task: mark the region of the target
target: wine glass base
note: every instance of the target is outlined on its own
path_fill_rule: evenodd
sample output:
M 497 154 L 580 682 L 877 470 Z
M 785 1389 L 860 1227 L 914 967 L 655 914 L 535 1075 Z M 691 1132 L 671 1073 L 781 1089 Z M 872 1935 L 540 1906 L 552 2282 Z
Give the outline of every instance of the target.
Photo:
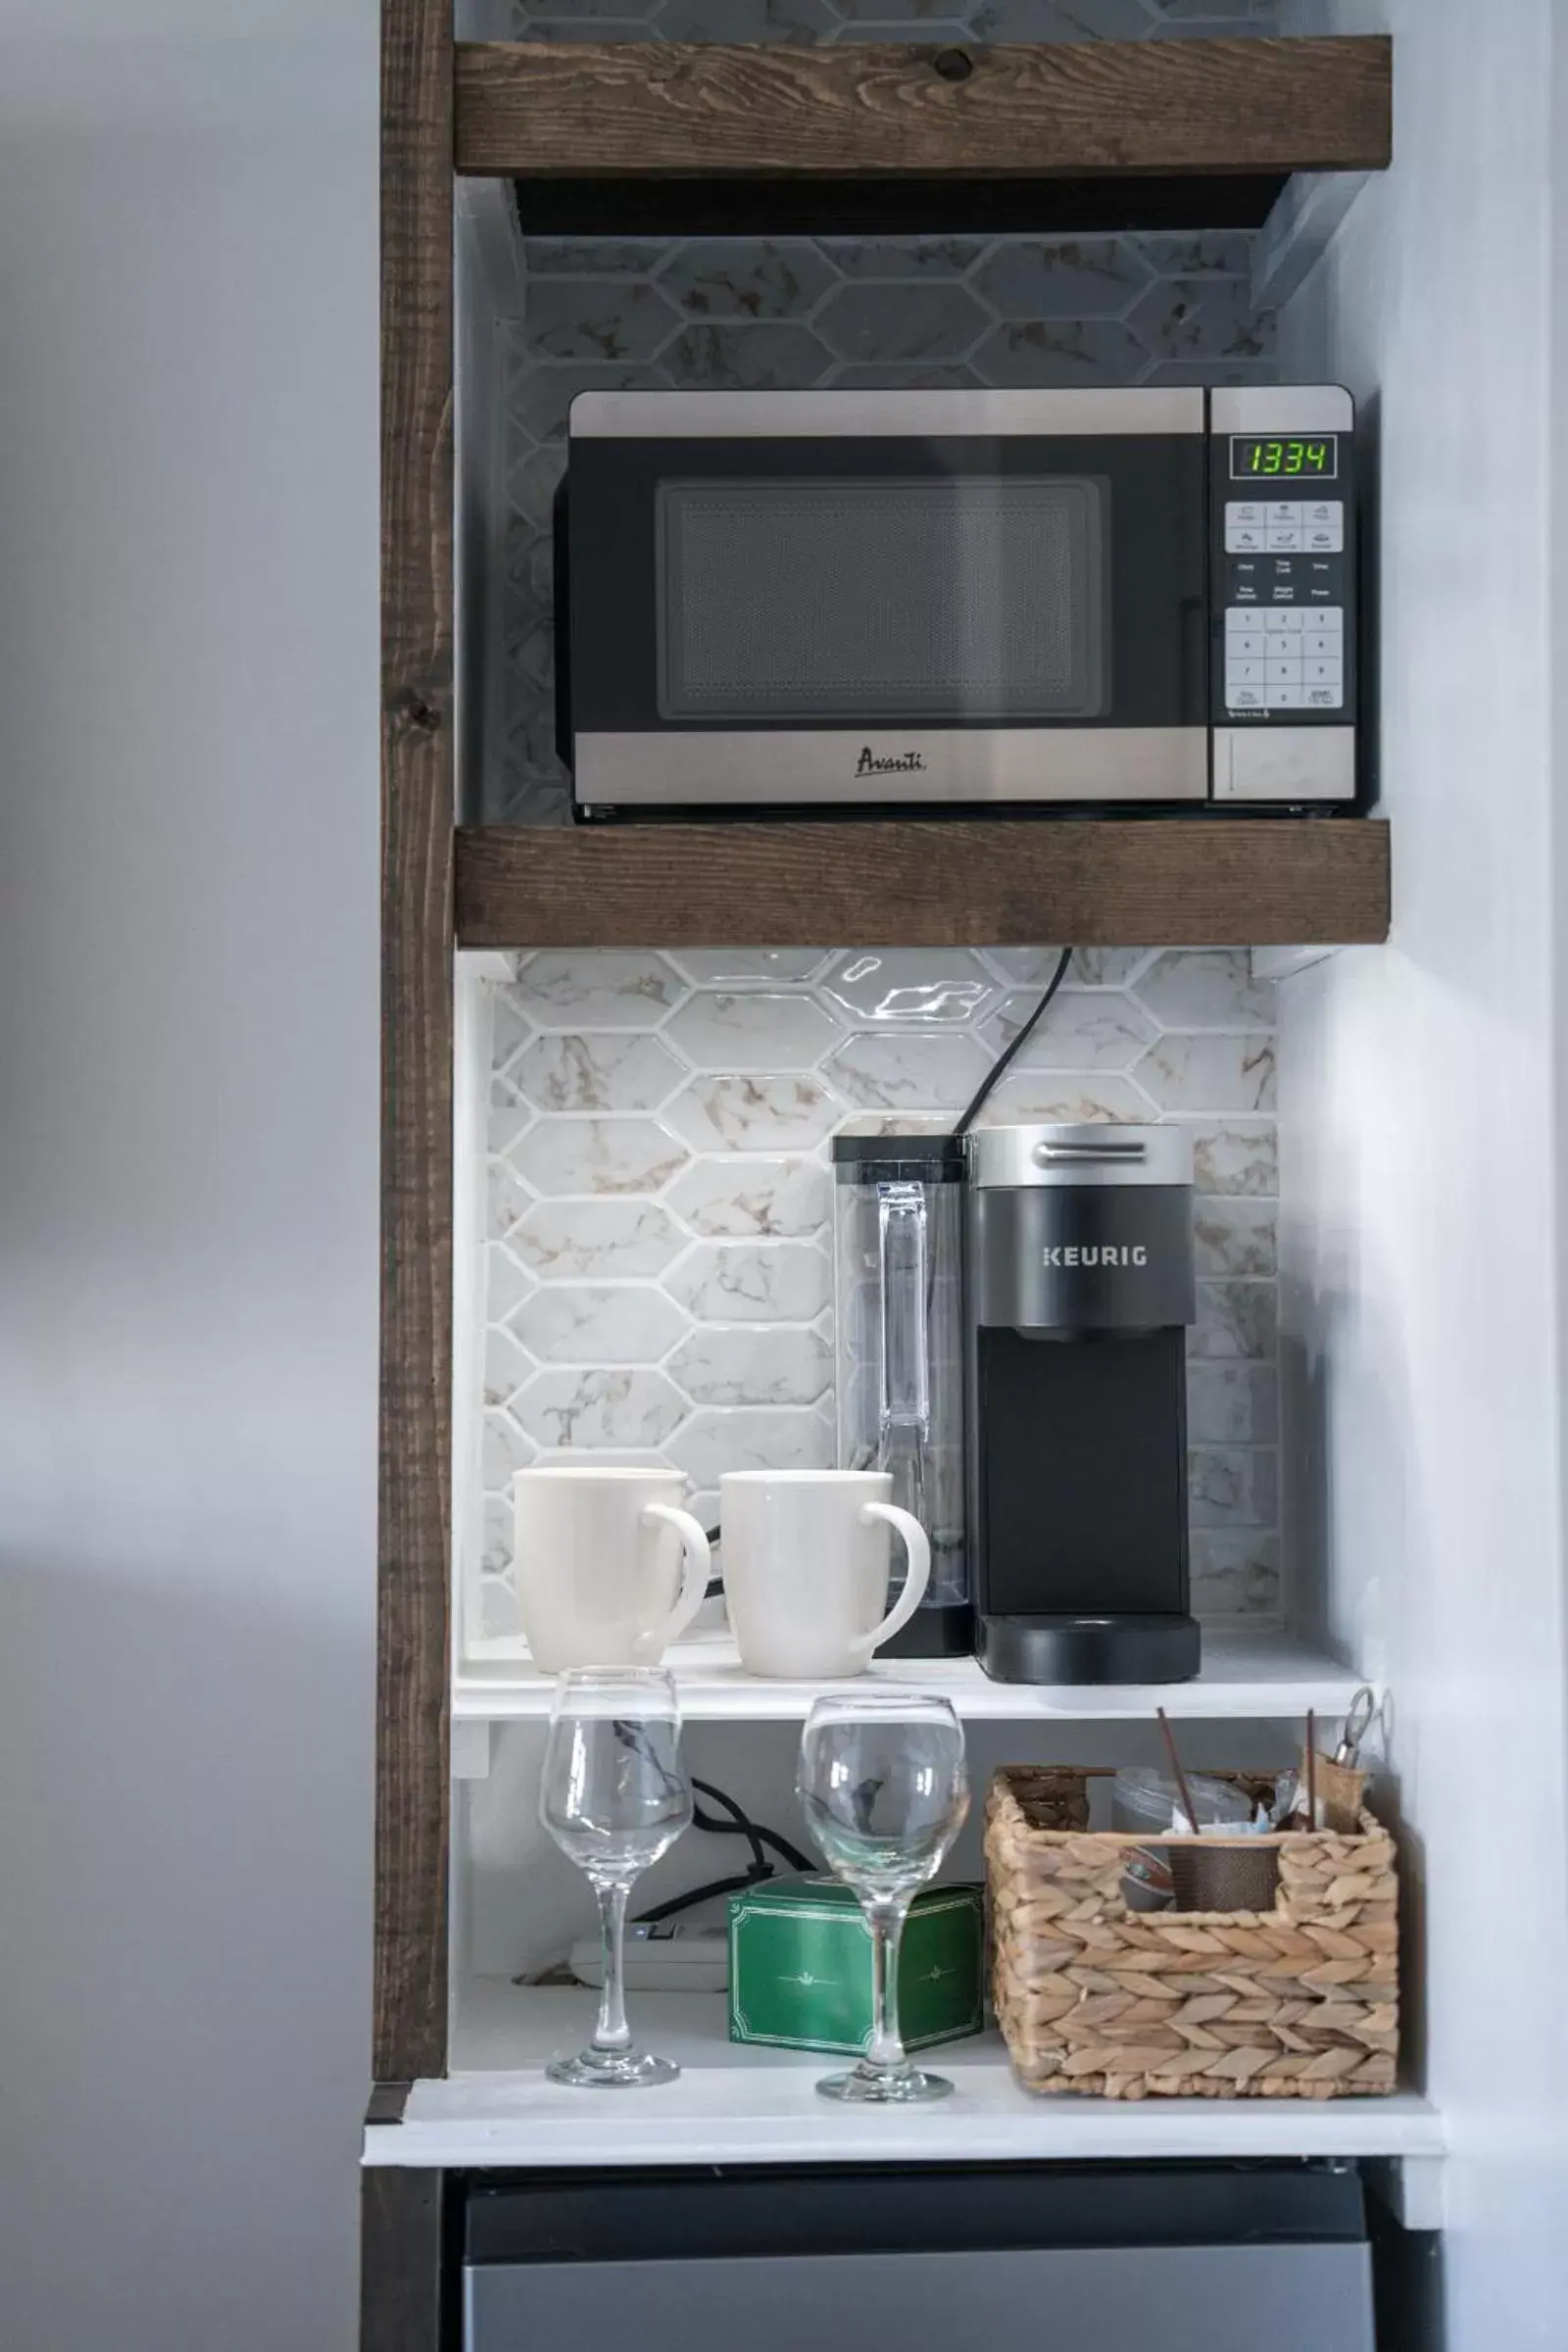
M 603 2088 L 638 2087 L 676 2081 L 681 2071 L 676 2062 L 634 2050 L 602 2052 L 589 2048 L 576 2055 L 553 2060 L 545 2069 L 548 2080 L 572 2086 Z
M 816 2089 L 820 2096 L 845 2103 L 869 2104 L 914 2104 L 940 2099 L 953 2093 L 953 2082 L 909 2065 L 892 2068 L 876 2067 L 864 2062 L 855 2069 L 817 2081 Z

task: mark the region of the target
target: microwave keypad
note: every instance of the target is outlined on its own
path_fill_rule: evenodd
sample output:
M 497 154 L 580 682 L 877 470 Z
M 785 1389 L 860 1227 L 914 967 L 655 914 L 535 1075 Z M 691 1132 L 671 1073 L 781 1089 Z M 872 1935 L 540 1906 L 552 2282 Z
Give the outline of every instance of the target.
M 1261 519 L 1245 527 L 1270 534 L 1293 533 L 1293 545 L 1256 554 L 1226 552 L 1223 705 L 1228 713 L 1312 712 L 1327 716 L 1342 714 L 1347 705 L 1345 658 L 1346 560 L 1343 548 L 1343 502 L 1226 502 L 1226 537 L 1233 537 L 1231 512 L 1236 506 Z M 1315 526 L 1279 523 L 1275 518 L 1287 511 L 1315 514 L 1332 509 L 1334 536 L 1342 543 L 1331 553 L 1308 552 L 1301 543 Z
M 1231 710 L 1339 710 L 1344 704 L 1344 608 L 1228 608 L 1226 613 L 1225 661 L 1225 701 Z

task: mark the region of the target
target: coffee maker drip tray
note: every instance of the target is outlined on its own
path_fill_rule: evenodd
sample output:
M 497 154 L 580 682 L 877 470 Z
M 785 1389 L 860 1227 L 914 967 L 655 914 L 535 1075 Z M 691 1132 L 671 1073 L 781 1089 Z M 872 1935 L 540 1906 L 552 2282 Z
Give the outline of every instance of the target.
M 1200 1638 L 1198 1623 L 1188 1615 L 1120 1613 L 1106 1618 L 1084 1615 L 1014 1615 L 981 1619 L 979 1654 L 985 1672 L 996 1681 L 1034 1685 L 1160 1684 L 1193 1680 L 1200 1669 Z

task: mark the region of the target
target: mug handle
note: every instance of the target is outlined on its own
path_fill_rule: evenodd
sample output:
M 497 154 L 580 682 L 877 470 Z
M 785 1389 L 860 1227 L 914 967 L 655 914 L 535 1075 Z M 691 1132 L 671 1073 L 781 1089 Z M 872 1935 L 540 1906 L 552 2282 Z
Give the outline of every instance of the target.
M 874 1500 L 862 1504 L 859 1515 L 862 1526 L 885 1521 L 904 1541 L 908 1558 L 905 1584 L 895 1606 L 872 1632 L 857 1641 L 855 1647 L 862 1665 L 868 1664 L 876 1649 L 908 1623 L 925 1596 L 930 1575 L 930 1545 L 925 1532 L 913 1515 L 898 1506 Z
M 684 1560 L 683 1582 L 673 1609 L 662 1625 L 648 1630 L 638 1637 L 633 1646 L 638 1663 L 661 1654 L 665 1645 L 675 1641 L 688 1629 L 706 1598 L 711 1568 L 711 1553 L 707 1534 L 692 1513 L 666 1504 L 651 1502 L 644 1505 L 641 1516 L 644 1522 L 655 1521 L 672 1526 L 682 1538 Z

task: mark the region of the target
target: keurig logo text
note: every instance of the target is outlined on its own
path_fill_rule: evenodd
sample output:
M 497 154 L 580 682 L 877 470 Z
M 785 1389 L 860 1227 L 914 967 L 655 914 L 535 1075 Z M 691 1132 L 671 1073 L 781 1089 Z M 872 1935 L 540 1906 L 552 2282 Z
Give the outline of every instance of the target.
M 1145 1245 L 1105 1246 L 1064 1246 L 1047 1247 L 1043 1252 L 1043 1263 L 1048 1268 L 1077 1268 L 1144 1266 L 1148 1264 L 1148 1250 Z

